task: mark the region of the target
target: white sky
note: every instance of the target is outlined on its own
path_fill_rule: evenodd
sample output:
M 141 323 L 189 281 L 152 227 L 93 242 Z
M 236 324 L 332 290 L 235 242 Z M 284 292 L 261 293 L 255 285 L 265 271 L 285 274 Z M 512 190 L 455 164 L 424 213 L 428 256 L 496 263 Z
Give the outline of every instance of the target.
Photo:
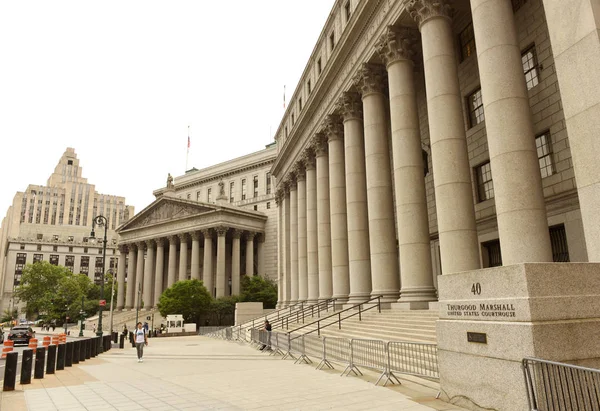
M 259 150 L 272 141 L 283 114 L 283 85 L 287 86 L 288 103 L 335 0 L 176 0 L 166 1 L 142 0 L 64 1 L 0 1 L 0 177 L 0 220 L 9 207 L 16 192 L 25 190 L 28 184 L 45 184 L 66 147 L 74 147 L 83 167 L 83 174 L 101 193 L 125 196 L 138 213 L 153 200 L 152 191 L 165 185 L 168 172 L 179 177 L 186 167 L 187 126 L 191 125 L 191 145 L 188 168 L 201 168 Z

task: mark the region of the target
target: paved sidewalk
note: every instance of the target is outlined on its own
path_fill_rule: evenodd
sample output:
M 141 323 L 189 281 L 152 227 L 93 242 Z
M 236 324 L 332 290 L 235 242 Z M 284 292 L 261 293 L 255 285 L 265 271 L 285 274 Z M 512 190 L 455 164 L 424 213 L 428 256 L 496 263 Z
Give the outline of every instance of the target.
M 402 387 L 387 388 L 374 386 L 375 373 L 362 378 L 339 376 L 341 369 L 334 371 L 317 371 L 314 366 L 294 364 L 292 360 L 281 360 L 281 357 L 269 356 L 244 345 L 201 337 L 150 339 L 150 346 L 146 348 L 144 362 L 138 364 L 134 348 L 114 349 L 98 357 L 38 380 L 27 386 L 18 386 L 17 391 L 3 393 L 0 402 L 1 411 L 92 410 L 206 410 L 210 409 L 231 410 L 358 410 L 447 411 L 460 409 L 434 399 L 436 391 L 406 381 Z

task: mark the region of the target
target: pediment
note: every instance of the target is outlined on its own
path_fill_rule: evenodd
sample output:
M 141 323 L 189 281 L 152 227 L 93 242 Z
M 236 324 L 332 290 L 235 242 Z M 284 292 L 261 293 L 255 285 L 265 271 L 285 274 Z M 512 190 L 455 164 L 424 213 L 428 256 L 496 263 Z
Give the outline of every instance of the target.
M 187 201 L 185 202 L 172 199 L 167 200 L 163 199 L 159 199 L 145 210 L 129 222 L 124 224 L 118 231 L 134 229 L 165 222 L 173 221 L 205 213 L 214 211 L 215 208 L 200 203 L 196 204 L 192 204 Z

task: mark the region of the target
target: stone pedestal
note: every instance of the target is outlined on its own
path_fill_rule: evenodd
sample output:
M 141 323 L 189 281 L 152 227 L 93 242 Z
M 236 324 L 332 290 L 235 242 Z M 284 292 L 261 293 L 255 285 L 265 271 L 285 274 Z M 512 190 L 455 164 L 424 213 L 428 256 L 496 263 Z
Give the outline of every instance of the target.
M 439 277 L 440 317 L 437 327 L 441 392 L 443 400 L 473 410 L 493 409 L 510 411 L 527 409 L 527 397 L 521 363 L 524 356 L 575 364 L 597 364 L 600 359 L 600 264 L 588 263 L 529 263 L 446 275 Z
M 244 302 L 242 303 L 236 303 L 235 312 L 235 325 L 240 325 L 245 322 L 261 316 L 264 314 L 263 309 L 263 302 Z M 256 322 L 260 324 L 260 320 Z

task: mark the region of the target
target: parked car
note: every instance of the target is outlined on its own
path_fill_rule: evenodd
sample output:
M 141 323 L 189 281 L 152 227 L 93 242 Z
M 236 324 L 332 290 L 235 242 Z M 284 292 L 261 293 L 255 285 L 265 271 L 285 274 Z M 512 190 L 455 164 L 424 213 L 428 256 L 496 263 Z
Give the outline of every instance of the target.
M 20 343 L 28 345 L 31 338 L 35 338 L 35 332 L 30 326 L 24 325 L 19 325 L 13 327 L 9 332 L 8 339 L 13 341 L 15 345 Z
M 4 343 L 4 331 L 2 327 L 0 325 L 0 343 Z

